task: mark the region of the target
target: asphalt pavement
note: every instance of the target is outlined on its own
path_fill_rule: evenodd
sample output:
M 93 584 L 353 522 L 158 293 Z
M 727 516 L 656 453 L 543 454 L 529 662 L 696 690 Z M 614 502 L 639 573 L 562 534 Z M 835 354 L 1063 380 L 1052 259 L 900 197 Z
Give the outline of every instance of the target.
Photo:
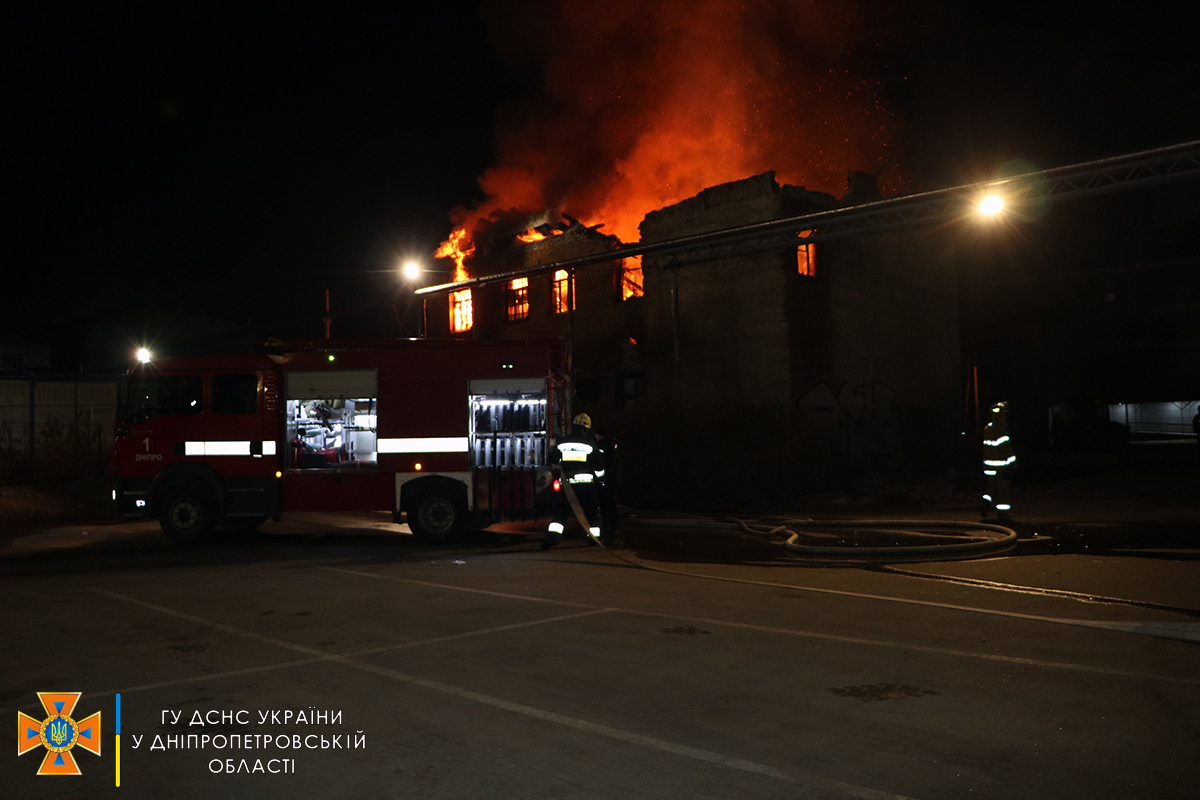
M 37 692 L 81 692 L 74 720 L 101 711 L 101 755 L 72 749 L 82 777 L 37 776 L 45 748 L 0 758 L 0 784 L 11 797 L 105 796 L 202 798 L 593 797 L 1064 798 L 1184 797 L 1200 785 L 1200 573 L 1194 509 L 1189 503 L 1126 505 L 1121 513 L 1073 504 L 1067 491 L 1040 499 L 1027 490 L 1016 548 L 987 558 L 895 564 L 739 563 L 637 544 L 653 540 L 656 514 L 625 519 L 627 547 L 610 552 L 574 539 L 547 553 L 537 549 L 540 523 L 511 523 L 440 549 L 421 545 L 382 514 L 294 514 L 254 535 L 188 548 L 170 543 L 153 522 L 64 525 L 20 532 L 0 554 L 0 595 L 5 603 L 0 708 L 45 720 Z M 971 511 L 961 499 L 933 508 L 841 507 L 842 516 L 957 518 Z M 121 695 L 120 767 L 115 740 L 117 692 Z

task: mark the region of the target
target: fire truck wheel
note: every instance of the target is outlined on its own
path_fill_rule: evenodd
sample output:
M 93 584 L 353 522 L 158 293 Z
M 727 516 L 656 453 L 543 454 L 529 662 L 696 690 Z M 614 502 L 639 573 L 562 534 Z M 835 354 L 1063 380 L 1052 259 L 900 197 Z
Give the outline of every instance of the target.
M 443 543 L 451 541 L 462 533 L 465 527 L 466 511 L 449 497 L 437 492 L 431 492 L 414 498 L 408 512 L 408 523 L 414 535 L 424 541 L 434 543 Z
M 207 538 L 215 530 L 216 518 L 215 505 L 204 491 L 190 487 L 184 487 L 173 491 L 165 498 L 160 515 L 160 524 L 164 532 L 175 541 L 183 543 L 192 543 Z

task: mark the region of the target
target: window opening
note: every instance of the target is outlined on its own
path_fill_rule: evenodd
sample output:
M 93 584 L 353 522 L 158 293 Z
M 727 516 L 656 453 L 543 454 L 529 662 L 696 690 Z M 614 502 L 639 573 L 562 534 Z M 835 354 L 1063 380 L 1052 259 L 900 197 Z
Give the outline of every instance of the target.
M 464 332 L 471 329 L 473 324 L 473 314 L 471 290 L 467 289 L 450 294 L 450 325 L 452 332 Z
M 798 246 L 797 251 L 797 260 L 798 274 L 803 276 L 814 277 L 816 274 L 816 262 L 815 243 L 806 243 Z M 801 238 L 806 238 L 811 234 L 811 230 L 800 233 Z
M 567 270 L 558 270 L 553 274 L 552 293 L 552 310 L 554 314 L 566 313 L 568 309 L 568 293 L 570 296 L 570 306 L 573 311 L 576 307 L 576 288 L 573 281 L 570 277 Z
M 526 319 L 529 314 L 529 277 L 522 277 L 511 280 L 506 287 L 506 297 L 507 319 L 511 322 Z
M 620 378 L 621 384 L 620 389 L 621 407 L 628 407 L 642 395 L 642 381 L 641 376 L 635 375 L 625 375 Z
M 155 376 L 137 375 L 124 384 L 119 419 L 124 422 L 138 422 L 157 416 L 201 414 L 202 409 L 203 381 L 200 375 L 161 375 Z
M 212 381 L 212 414 L 253 414 L 257 412 L 258 378 L 257 374 L 237 374 L 235 375 L 214 375 Z
M 641 255 L 622 259 L 619 270 L 619 278 L 618 295 L 620 300 L 624 301 L 632 298 L 644 296 L 644 287 Z

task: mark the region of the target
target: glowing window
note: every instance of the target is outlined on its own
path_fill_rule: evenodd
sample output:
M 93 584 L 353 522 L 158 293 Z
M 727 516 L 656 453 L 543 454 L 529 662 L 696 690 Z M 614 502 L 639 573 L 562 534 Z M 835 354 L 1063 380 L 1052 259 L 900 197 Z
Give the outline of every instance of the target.
M 815 244 L 810 243 L 799 245 L 797 252 L 797 258 L 798 274 L 811 277 L 816 275 L 816 265 Z M 809 232 L 805 232 L 800 235 L 805 238 Z
M 640 255 L 622 260 L 618 274 L 619 283 L 618 288 L 619 299 L 623 301 L 636 297 L 644 296 L 643 275 Z
M 568 309 L 568 295 L 570 295 L 570 305 L 572 310 L 576 309 L 575 287 L 566 270 L 559 270 L 554 273 L 552 287 L 552 311 L 556 314 L 565 313 Z
M 473 322 L 473 314 L 471 289 L 451 293 L 450 298 L 450 325 L 452 332 L 463 332 L 471 329 Z
M 526 319 L 529 314 L 529 280 L 526 276 L 511 280 L 506 286 L 506 300 L 507 318 L 509 322 Z

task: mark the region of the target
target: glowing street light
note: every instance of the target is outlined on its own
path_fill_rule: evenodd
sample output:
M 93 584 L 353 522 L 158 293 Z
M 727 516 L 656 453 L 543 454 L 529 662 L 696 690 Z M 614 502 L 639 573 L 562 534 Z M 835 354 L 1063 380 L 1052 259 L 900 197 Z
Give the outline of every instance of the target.
M 405 278 L 409 280 L 416 280 L 419 276 L 421 272 L 420 264 L 411 261 L 406 263 L 405 263 L 402 269 Z
M 989 195 L 981 200 L 977 206 L 979 213 L 985 216 L 994 216 L 1000 213 L 1004 208 L 1004 199 L 997 195 Z
M 137 350 L 136 357 L 139 363 L 149 363 L 151 359 L 151 353 L 148 348 L 142 347 Z

